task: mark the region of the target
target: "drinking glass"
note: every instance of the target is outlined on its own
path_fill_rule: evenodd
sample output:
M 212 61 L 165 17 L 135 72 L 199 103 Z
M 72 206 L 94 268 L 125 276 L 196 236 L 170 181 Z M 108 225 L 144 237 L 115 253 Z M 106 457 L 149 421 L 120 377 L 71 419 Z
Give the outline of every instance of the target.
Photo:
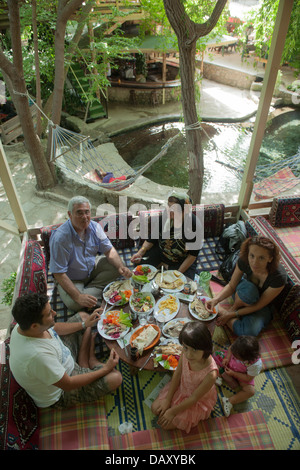
M 147 324 L 147 312 L 139 312 L 138 317 L 140 325 L 143 326 Z

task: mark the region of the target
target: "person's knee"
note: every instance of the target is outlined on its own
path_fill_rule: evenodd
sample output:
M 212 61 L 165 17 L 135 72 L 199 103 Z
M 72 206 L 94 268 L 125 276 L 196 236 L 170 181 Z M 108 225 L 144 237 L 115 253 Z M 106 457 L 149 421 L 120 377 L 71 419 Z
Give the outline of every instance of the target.
M 264 326 L 263 322 L 259 321 L 260 320 L 249 322 L 251 321 L 246 321 L 242 318 L 243 319 L 238 319 L 234 321 L 233 326 L 233 332 L 238 336 L 247 335 L 257 337 L 263 328 Z
M 116 370 L 115 370 L 111 372 L 106 376 L 107 387 L 108 386 L 110 392 L 114 391 L 115 390 L 121 386 L 122 382 L 122 376 L 120 372 Z

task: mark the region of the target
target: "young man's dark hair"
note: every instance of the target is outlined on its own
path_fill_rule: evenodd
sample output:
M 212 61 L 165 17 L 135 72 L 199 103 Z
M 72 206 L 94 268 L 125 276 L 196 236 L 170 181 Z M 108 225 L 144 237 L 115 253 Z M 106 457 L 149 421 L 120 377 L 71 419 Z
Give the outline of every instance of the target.
M 45 294 L 31 293 L 24 296 L 17 298 L 12 310 L 12 315 L 23 331 L 28 330 L 33 323 L 37 323 L 41 324 L 43 316 L 42 313 L 45 307 L 49 300 L 48 296 Z

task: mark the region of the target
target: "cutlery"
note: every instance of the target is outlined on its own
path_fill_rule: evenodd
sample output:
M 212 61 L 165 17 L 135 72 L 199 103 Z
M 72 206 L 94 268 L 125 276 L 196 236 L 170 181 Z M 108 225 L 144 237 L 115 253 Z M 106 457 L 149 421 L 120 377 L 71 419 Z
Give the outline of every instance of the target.
M 114 305 L 112 305 L 112 306 L 105 310 L 103 313 L 106 313 L 115 308 L 117 307 Z
M 106 311 L 107 305 L 107 301 L 104 308 L 104 309 L 102 313 L 102 315 L 104 315 Z
M 128 358 L 129 357 L 128 352 L 126 348 L 126 346 L 124 338 L 123 337 L 123 342 L 125 354 Z
M 139 368 L 139 371 L 141 371 L 148 362 L 150 359 L 150 358 L 154 356 L 154 353 L 151 353 L 149 357 L 147 359 L 142 366 L 142 367 Z
M 162 284 L 163 280 L 163 272 L 164 268 L 162 265 L 161 270 L 161 279 L 160 281 Z

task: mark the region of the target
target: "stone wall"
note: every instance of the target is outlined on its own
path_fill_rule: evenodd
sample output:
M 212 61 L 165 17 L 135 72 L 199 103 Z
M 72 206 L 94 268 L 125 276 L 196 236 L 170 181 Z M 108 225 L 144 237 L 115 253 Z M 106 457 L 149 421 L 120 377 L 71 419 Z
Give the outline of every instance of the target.
M 163 91 L 165 95 L 164 102 L 176 102 L 180 98 L 181 92 L 181 85 L 161 89 L 163 88 L 155 89 L 139 89 L 127 88 L 121 86 L 111 87 L 108 90 L 108 96 L 109 102 L 117 102 L 142 105 L 148 105 L 163 104 Z M 134 94 L 134 97 L 131 95 Z
M 218 65 L 203 61 L 203 77 L 206 79 L 241 89 L 250 89 L 252 83 L 255 81 L 256 75 L 231 68 L 228 68 L 219 64 Z

